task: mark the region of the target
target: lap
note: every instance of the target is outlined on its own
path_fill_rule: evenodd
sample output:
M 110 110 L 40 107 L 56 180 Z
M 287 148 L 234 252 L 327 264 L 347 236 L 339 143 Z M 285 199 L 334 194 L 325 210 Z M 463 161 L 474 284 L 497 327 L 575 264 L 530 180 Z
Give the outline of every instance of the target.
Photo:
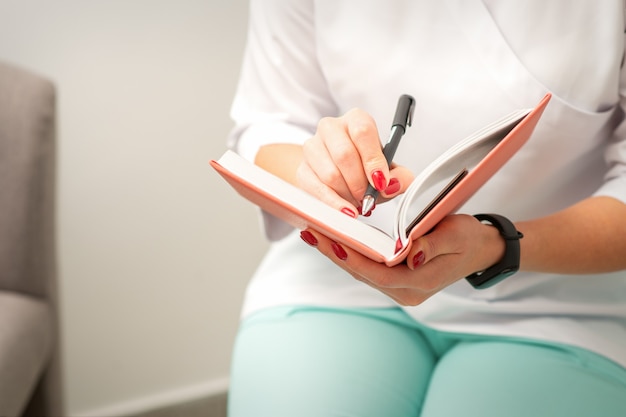
M 619 366 L 593 353 L 570 347 L 520 341 L 490 339 L 477 342 L 460 342 L 442 356 L 431 377 L 430 386 L 421 417 L 439 417 L 455 415 L 474 416 L 500 416 L 515 417 L 530 416 L 571 417 L 602 416 L 611 417 L 626 416 L 626 371 Z
M 432 372 L 433 354 L 420 335 L 388 321 L 361 314 L 344 313 L 340 311 L 306 310 L 254 317 L 243 324 L 236 342 L 229 396 L 229 416 L 316 416 L 416 416 L 421 398 L 428 384 L 421 376 Z
M 229 413 L 230 417 L 249 416 L 407 416 L 434 417 L 456 415 L 472 416 L 507 415 L 567 416 L 588 415 L 625 415 L 626 379 L 619 379 L 626 371 L 601 357 L 555 346 L 500 339 L 455 337 L 422 329 L 398 309 L 344 310 L 308 308 L 278 308 L 253 316 L 242 323 L 235 347 L 229 396 Z

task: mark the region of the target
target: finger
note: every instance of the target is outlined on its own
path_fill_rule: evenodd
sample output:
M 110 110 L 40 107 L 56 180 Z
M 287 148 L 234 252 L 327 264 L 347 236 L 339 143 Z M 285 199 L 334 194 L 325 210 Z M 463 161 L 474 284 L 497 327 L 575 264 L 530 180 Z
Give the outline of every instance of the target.
M 411 271 L 404 265 L 398 265 L 391 268 L 373 261 L 314 230 L 308 229 L 301 234 L 303 240 L 308 244 L 315 247 L 337 265 L 346 271 L 356 279 L 385 294 L 401 305 L 418 305 L 428 298 L 442 287 L 438 279 L 437 271 L 425 273 L 420 272 L 420 276 L 415 276 L 415 272 Z
M 327 151 L 335 166 L 342 178 L 353 200 L 357 202 L 361 200 L 366 190 L 368 179 L 364 172 L 359 152 L 349 134 L 344 118 L 325 118 L 320 121 L 317 134 L 322 138 Z M 321 178 L 324 182 L 326 178 Z
M 326 204 L 352 217 L 356 218 L 358 214 L 358 210 L 354 203 L 354 202 L 347 200 L 337 193 L 338 192 L 320 180 L 312 170 L 308 164 L 304 163 L 298 167 L 296 175 L 299 186 L 310 194 Z
M 408 254 L 406 263 L 409 268 L 414 270 L 425 265 L 435 259 L 442 256 L 463 254 L 471 247 L 476 245 L 474 239 L 477 222 L 472 216 L 464 215 L 449 215 L 444 218 L 431 232 L 414 240 L 412 247 Z
M 371 116 L 362 110 L 358 109 L 354 109 L 345 114 L 348 133 L 358 152 L 361 160 L 361 164 L 370 184 L 379 191 L 383 190 L 388 186 L 388 182 L 390 177 L 388 164 L 383 153 L 379 133 L 375 122 Z
M 412 277 L 413 272 L 405 265 L 401 264 L 393 267 L 389 267 L 384 264 L 376 262 L 355 251 L 344 245 L 333 240 L 313 229 L 306 229 L 315 239 L 317 243 L 316 248 L 336 264 L 359 280 L 366 282 L 370 285 L 378 289 L 407 288 L 420 285 Z
M 317 179 L 336 191 L 340 195 L 347 197 L 351 195 L 348 187 L 340 171 L 334 162 L 322 137 L 317 132 L 316 135 L 305 142 L 303 146 L 303 158 L 305 163 L 310 169 L 301 173 L 308 175 L 312 173 Z M 300 176 L 298 180 L 302 179 Z
M 380 193 L 381 201 L 385 201 L 405 192 L 408 187 L 414 179 L 412 172 L 407 168 L 403 166 L 392 164 L 392 167 L 390 171 L 390 176 L 391 178 L 387 187 Z

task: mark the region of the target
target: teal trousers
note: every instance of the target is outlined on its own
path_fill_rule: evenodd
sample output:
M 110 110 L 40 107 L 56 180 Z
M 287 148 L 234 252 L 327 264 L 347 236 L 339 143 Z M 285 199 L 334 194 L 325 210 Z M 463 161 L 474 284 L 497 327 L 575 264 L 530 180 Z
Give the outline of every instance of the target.
M 400 309 L 334 309 L 303 307 L 281 307 L 260 312 L 243 321 L 235 344 L 228 407 L 229 417 L 367 417 L 456 417 L 491 416 L 514 417 L 626 417 L 626 369 L 599 355 L 575 347 L 515 338 L 452 334 L 435 331 L 418 324 Z

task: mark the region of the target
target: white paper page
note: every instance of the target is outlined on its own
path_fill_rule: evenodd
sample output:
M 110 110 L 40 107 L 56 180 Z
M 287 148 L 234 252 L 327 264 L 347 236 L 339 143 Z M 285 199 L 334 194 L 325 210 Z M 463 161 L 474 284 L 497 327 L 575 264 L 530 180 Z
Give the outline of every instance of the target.
M 464 168 L 470 171 L 475 166 L 528 114 L 530 110 L 526 109 L 510 113 L 501 119 L 476 132 L 449 149 L 418 174 L 403 196 L 396 212 L 394 223 L 398 226 L 394 231 L 394 239 L 400 238 L 404 244 L 407 238 L 405 232 L 406 228 L 455 176 Z
M 358 241 L 389 259 L 393 257 L 395 250 L 395 244 L 396 240 L 384 232 L 338 211 L 322 202 L 311 195 L 274 175 L 251 163 L 233 151 L 227 151 L 217 162 L 234 174 L 288 205 L 307 216 L 319 219 L 331 228 Z

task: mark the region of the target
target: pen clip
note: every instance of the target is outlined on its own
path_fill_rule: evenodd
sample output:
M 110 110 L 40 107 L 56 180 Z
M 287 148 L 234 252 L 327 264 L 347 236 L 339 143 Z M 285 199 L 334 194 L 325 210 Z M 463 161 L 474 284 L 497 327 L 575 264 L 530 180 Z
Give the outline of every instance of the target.
M 404 130 L 406 130 L 406 125 L 411 126 L 413 118 L 413 114 L 415 106 L 415 100 L 411 95 L 403 94 L 399 99 L 395 115 L 393 121 L 392 126 L 400 126 Z

